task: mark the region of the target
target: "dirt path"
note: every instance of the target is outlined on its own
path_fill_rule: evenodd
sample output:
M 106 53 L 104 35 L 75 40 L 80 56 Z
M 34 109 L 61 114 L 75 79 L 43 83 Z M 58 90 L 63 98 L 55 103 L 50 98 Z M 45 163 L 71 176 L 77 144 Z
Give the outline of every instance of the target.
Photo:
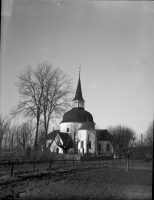
M 150 200 L 152 195 L 152 174 L 147 170 L 139 169 L 141 170 L 132 169 L 128 172 L 125 171 L 125 169 L 114 166 L 102 166 L 101 168 L 89 169 L 80 169 L 68 171 L 59 170 L 59 172 L 47 174 L 47 175 L 40 177 L 31 178 L 26 180 L 20 181 L 15 182 L 8 185 L 2 185 L 0 191 L 1 199 L 7 198 L 14 199 L 102 199 L 129 200 L 133 199 L 135 200 L 139 199 Z

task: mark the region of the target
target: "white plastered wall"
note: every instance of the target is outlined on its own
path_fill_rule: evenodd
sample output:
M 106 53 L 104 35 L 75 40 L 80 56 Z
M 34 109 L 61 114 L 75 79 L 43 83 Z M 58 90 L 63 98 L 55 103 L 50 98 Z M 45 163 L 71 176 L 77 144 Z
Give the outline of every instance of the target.
M 69 132 L 71 132 L 71 130 L 76 130 L 80 128 L 82 124 L 82 123 L 77 122 L 79 123 L 77 123 L 67 122 L 65 123 L 61 123 L 60 126 L 60 132 L 67 132 L 67 128 L 69 128 Z
M 63 152 L 62 148 L 58 147 L 55 141 L 51 142 L 53 141 L 51 140 L 47 140 L 47 144 L 46 142 L 48 148 L 48 144 L 52 142 L 51 146 L 50 147 L 50 151 L 53 152 L 57 152 L 57 147 L 59 149 L 59 153 L 63 153 Z
M 78 146 L 78 150 L 81 154 L 83 153 L 87 153 L 87 147 L 88 139 L 91 143 L 91 148 L 89 149 L 89 153 L 96 153 L 96 131 L 94 130 L 88 131 L 90 130 L 79 130 L 78 133 L 79 142 Z M 83 140 L 83 148 L 81 147 L 81 143 Z M 89 136 L 89 140 L 88 138 Z

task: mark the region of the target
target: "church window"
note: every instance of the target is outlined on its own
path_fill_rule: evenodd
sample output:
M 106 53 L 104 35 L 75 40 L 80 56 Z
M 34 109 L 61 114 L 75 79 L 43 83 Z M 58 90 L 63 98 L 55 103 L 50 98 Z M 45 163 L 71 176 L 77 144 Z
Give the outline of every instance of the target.
M 82 107 L 82 103 L 79 103 L 79 107 Z
M 69 128 L 67 128 L 67 132 L 69 132 Z
M 79 101 L 75 100 L 74 105 L 76 107 L 78 107 L 78 102 Z
M 81 148 L 83 148 L 84 143 L 85 142 L 81 141 Z
M 101 151 L 101 144 L 99 142 L 98 147 L 98 151 Z
M 108 142 L 106 146 L 106 151 L 110 151 L 110 144 Z
M 91 141 L 90 140 L 88 145 L 90 150 L 91 148 Z

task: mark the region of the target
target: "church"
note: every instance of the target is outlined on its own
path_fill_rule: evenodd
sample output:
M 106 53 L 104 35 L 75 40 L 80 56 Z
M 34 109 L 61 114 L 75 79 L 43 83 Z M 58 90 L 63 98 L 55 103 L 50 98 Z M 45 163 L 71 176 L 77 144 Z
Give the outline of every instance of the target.
M 83 98 L 82 94 L 82 90 L 80 76 L 80 71 L 79 73 L 79 77 L 76 91 L 75 96 L 73 100 L 73 108 L 64 114 L 61 122 L 60 123 L 60 130 L 54 130 L 50 133 L 47 136 L 46 146 L 49 148 L 51 152 L 64 153 L 64 146 L 65 146 L 72 143 L 75 145 L 70 146 L 70 148 L 65 148 L 65 153 L 69 154 L 70 153 L 74 153 L 80 155 L 88 154 L 89 155 L 110 155 L 113 153 L 113 149 L 111 143 L 111 135 L 108 131 L 107 129 L 102 129 L 96 130 L 95 127 L 95 123 L 93 117 L 91 113 L 85 110 L 85 101 Z M 57 144 L 59 143 L 60 145 Z

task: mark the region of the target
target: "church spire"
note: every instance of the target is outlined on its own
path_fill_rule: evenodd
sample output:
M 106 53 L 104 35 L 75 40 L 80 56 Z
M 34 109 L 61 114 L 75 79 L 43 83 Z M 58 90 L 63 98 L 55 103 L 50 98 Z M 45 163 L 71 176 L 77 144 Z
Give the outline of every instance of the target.
M 80 73 L 81 67 L 80 65 L 79 72 L 79 76 L 78 83 L 75 96 L 73 100 L 74 102 L 75 100 L 75 107 L 84 107 L 84 100 L 82 96 L 82 90 L 81 86 Z

